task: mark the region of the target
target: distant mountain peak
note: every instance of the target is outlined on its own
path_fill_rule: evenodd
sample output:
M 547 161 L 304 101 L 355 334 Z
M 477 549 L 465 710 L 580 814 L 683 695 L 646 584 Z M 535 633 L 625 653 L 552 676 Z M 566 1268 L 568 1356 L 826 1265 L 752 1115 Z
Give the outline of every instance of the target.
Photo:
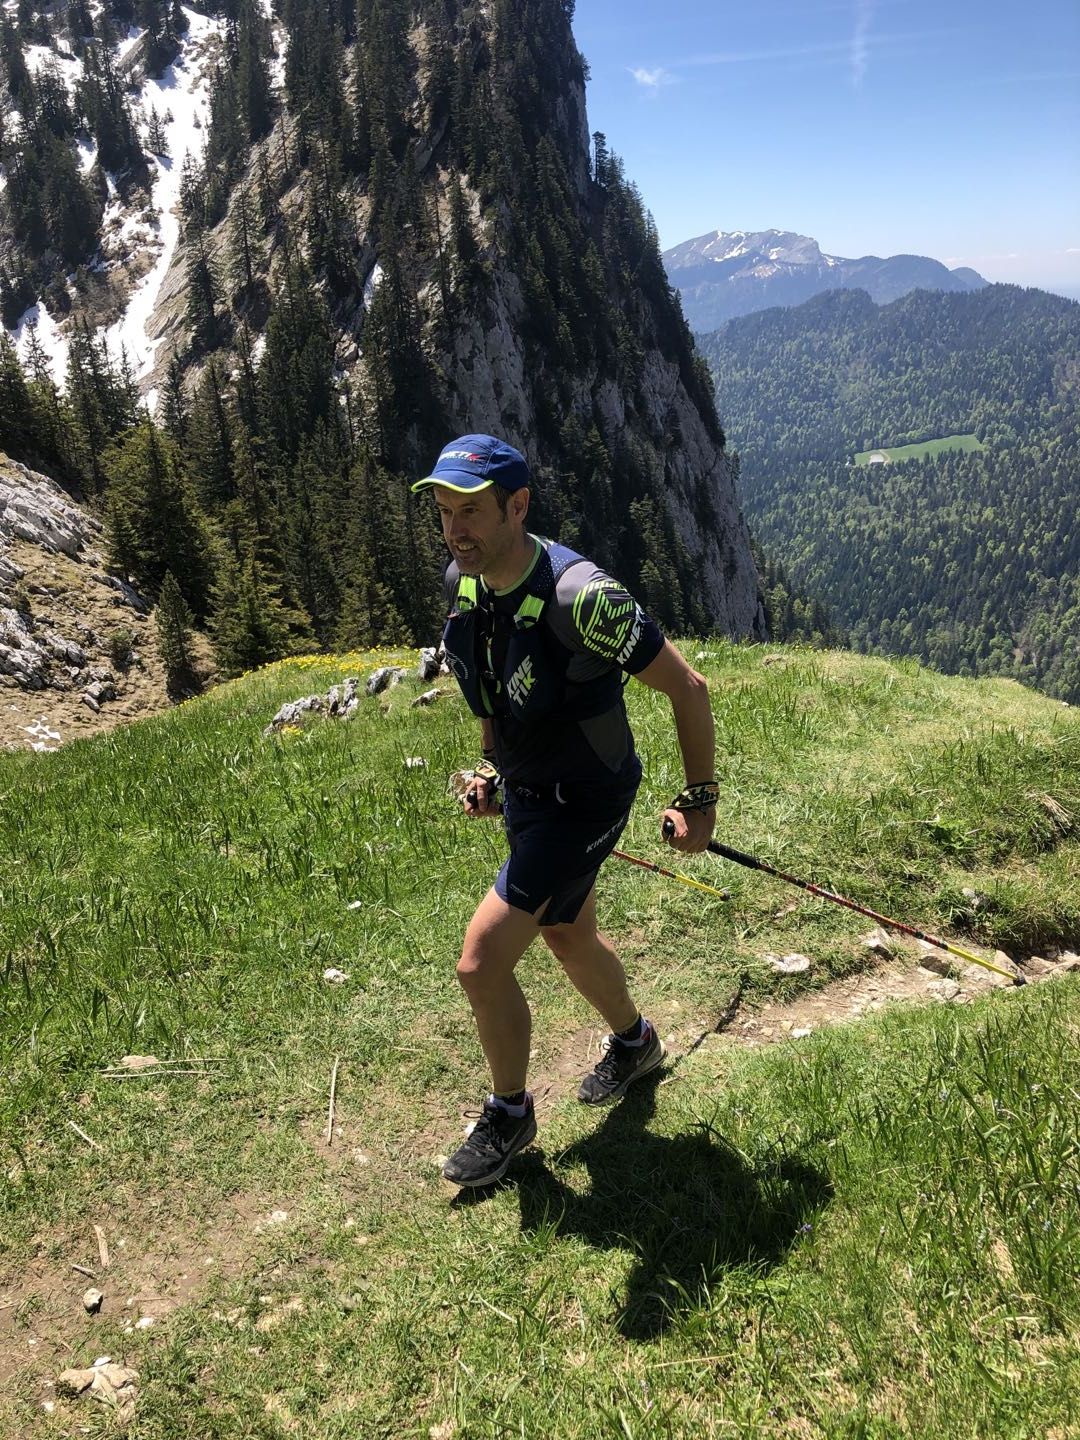
M 886 258 L 870 255 L 854 259 L 824 254 L 814 238 L 776 228 L 752 232 L 717 230 L 681 243 L 662 253 L 671 283 L 680 291 L 684 312 L 692 329 L 701 332 L 713 329 L 729 318 L 774 306 L 800 304 L 824 290 L 864 288 L 876 303 L 888 303 L 917 288 L 957 291 L 979 289 L 988 282 L 968 267 L 950 270 L 938 260 L 916 255 L 896 255 Z

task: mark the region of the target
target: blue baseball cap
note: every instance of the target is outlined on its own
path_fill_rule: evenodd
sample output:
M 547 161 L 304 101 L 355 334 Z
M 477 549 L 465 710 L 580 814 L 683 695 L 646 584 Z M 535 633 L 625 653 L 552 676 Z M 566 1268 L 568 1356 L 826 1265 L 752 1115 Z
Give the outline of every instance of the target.
M 482 490 L 496 483 L 510 492 L 529 487 L 531 478 L 528 465 L 522 454 L 504 441 L 490 435 L 467 435 L 452 441 L 444 447 L 430 475 L 412 485 L 413 493 L 426 485 L 441 485 L 455 491 L 464 493 Z

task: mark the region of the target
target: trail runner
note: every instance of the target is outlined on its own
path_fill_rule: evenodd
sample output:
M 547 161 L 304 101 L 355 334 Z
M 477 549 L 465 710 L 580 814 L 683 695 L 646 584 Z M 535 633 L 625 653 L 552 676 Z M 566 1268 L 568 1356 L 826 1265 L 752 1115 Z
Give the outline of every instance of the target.
M 499 790 L 510 853 L 467 928 L 457 972 L 470 1004 L 491 1075 L 491 1090 L 474 1130 L 444 1165 L 444 1177 L 460 1186 L 485 1186 L 503 1177 L 513 1156 L 537 1135 L 533 1099 L 526 1086 L 532 1015 L 514 972 L 524 952 L 539 933 L 574 985 L 611 1027 L 603 1057 L 579 1085 L 578 1100 L 595 1105 L 615 1099 L 664 1060 L 664 1043 L 630 996 L 623 967 L 610 941 L 597 930 L 595 879 L 627 821 L 642 774 L 622 695 L 625 672 L 670 698 L 687 784 L 663 814 L 675 827 L 668 843 L 683 853 L 702 853 L 713 833 L 717 795 L 713 720 L 705 678 L 692 669 L 620 583 L 582 556 L 527 531 L 531 475 L 522 453 L 492 435 L 466 435 L 445 446 L 431 473 L 412 488 L 432 487 L 452 560 L 445 575 L 449 615 L 443 636 L 447 657 L 467 702 L 480 721 L 482 756 L 462 805 L 471 819 L 499 816 Z

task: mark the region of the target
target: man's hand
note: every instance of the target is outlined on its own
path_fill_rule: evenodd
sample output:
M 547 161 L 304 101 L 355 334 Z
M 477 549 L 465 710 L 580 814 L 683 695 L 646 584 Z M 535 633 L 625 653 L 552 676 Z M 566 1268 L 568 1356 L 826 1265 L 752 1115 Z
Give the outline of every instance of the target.
M 472 779 L 462 798 L 464 813 L 470 818 L 495 818 L 501 814 L 501 802 L 499 794 L 500 777 L 495 767 L 485 760 L 474 770 Z
M 716 806 L 711 806 L 705 810 L 686 810 L 669 808 L 665 810 L 662 823 L 662 832 L 667 844 L 678 851 L 688 854 L 700 853 L 705 851 L 712 836 L 716 817 Z

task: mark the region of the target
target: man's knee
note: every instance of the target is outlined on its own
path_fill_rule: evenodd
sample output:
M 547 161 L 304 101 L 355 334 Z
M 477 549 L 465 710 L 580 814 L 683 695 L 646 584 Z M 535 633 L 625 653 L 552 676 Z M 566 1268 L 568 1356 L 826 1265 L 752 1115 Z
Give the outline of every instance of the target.
M 549 949 L 565 968 L 572 968 L 588 959 L 594 950 L 597 938 L 595 926 L 579 926 L 576 922 L 572 924 L 552 926 L 543 928 L 541 933 Z
M 496 989 L 505 983 L 506 978 L 515 968 L 516 958 L 504 953 L 500 947 L 481 943 L 470 943 L 468 937 L 456 968 L 458 981 L 468 994 L 477 994 L 489 989 Z

